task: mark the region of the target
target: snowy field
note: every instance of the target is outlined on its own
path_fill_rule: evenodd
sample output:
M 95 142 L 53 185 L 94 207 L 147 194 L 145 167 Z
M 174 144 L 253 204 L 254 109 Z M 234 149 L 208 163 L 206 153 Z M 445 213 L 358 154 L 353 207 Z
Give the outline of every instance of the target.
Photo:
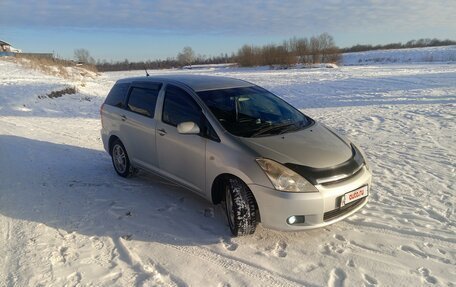
M 418 48 L 399 49 L 381 50 L 360 52 L 346 53 L 342 54 L 342 63 L 345 65 L 363 65 L 401 63 L 412 63 L 439 62 L 456 63 L 456 45 L 450 46 Z
M 456 64 L 411 64 L 272 71 L 248 69 L 215 69 L 204 71 L 154 71 L 150 73 L 199 73 L 236 77 L 264 86 L 313 117 L 345 134 L 364 149 L 372 167 L 374 183 L 369 203 L 362 211 L 343 221 L 325 228 L 295 233 L 276 232 L 259 227 L 253 236 L 232 239 L 222 210 L 173 184 L 143 173 L 132 179 L 123 179 L 115 174 L 107 153 L 103 151 L 100 136 L 99 106 L 116 79 L 127 76 L 141 75 L 145 72 L 105 73 L 97 77 L 83 77 L 67 80 L 42 74 L 0 59 L 0 286 L 452 286 L 456 286 L 456 226 L 454 217 L 456 181 Z M 48 92 L 75 85 L 80 93 L 53 99 L 45 97 Z

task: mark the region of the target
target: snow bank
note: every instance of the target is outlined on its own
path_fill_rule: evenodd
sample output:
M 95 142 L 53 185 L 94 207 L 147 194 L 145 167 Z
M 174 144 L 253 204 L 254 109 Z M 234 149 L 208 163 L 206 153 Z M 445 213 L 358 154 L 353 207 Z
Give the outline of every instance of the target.
M 383 50 L 359 52 L 347 53 L 343 53 L 341 61 L 343 65 L 363 65 L 401 63 L 420 63 L 427 62 L 431 63 L 440 62 L 456 62 L 456 45 L 451 46 L 437 47 L 418 48 Z

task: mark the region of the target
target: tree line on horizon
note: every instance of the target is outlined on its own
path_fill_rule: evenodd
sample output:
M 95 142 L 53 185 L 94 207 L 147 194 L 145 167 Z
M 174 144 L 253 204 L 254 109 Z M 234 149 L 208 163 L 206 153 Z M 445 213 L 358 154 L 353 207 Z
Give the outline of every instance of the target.
M 194 65 L 235 63 L 243 67 L 264 66 L 287 67 L 298 64 L 308 65 L 322 63 L 338 63 L 342 53 L 368 51 L 372 50 L 412 48 L 440 46 L 456 45 L 456 41 L 449 40 L 427 39 L 412 40 L 405 43 L 393 43 L 382 45 L 365 45 L 359 44 L 346 48 L 338 48 L 332 36 L 327 33 L 322 34 L 308 38 L 305 37 L 301 38 L 294 37 L 284 41 L 280 44 L 271 43 L 262 46 L 244 45 L 235 53 L 208 57 L 204 55 L 196 55 L 192 48 L 187 46 L 175 57 L 170 57 L 164 60 L 158 60 L 138 61 L 130 62 L 127 58 L 123 61 L 110 62 L 97 60 L 96 63 L 88 53 L 82 53 L 81 49 L 75 50 L 75 58 L 79 61 L 78 55 L 84 55 L 83 60 L 89 59 L 96 67 L 99 72 L 111 71 L 138 70 L 143 69 L 163 69 L 189 67 Z
M 99 72 L 112 71 L 139 70 L 147 69 L 148 70 L 177 68 L 193 64 L 193 65 L 210 64 L 215 64 L 232 63 L 235 56 L 233 53 L 230 57 L 226 54 L 222 54 L 218 56 L 208 57 L 202 55 L 198 55 L 191 59 L 191 63 L 179 61 L 177 58 L 168 57 L 168 58 L 164 60 L 157 60 L 137 61 L 131 62 L 127 59 L 120 61 L 114 62 L 98 61 L 94 64 Z
M 240 48 L 237 52 L 230 55 L 225 53 L 218 56 L 208 57 L 201 55 L 196 55 L 191 47 L 184 47 L 182 51 L 178 54 L 176 58 L 168 58 L 164 60 L 145 61 L 131 62 L 127 59 L 115 62 L 99 61 L 95 63 L 98 71 L 116 71 L 146 69 L 161 69 L 183 67 L 191 68 L 191 65 L 213 64 L 236 63 L 240 66 L 244 67 L 261 66 L 274 66 L 287 67 L 296 64 L 333 63 L 338 61 L 340 54 L 339 49 L 335 44 L 333 37 L 327 33 L 323 33 L 320 35 L 309 38 L 311 39 L 294 37 L 284 41 L 279 45 L 273 43 L 261 46 L 245 45 Z
M 288 40 L 284 41 L 279 45 L 273 44 L 269 44 L 261 46 L 253 46 L 245 45 L 240 48 L 236 55 L 236 61 L 239 65 L 244 67 L 261 66 L 279 66 L 286 67 L 297 64 L 336 63 L 340 57 L 339 49 L 336 45 L 332 36 L 327 33 L 322 34 L 309 38 L 300 38 L 294 37 Z
M 357 52 L 376 50 L 400 49 L 411 48 L 415 48 L 432 47 L 443 46 L 456 45 L 456 41 L 450 40 L 449 39 L 441 40 L 434 38 L 433 39 L 427 38 L 423 38 L 416 40 L 410 40 L 404 44 L 400 42 L 396 43 L 391 43 L 383 45 L 365 45 L 359 44 L 346 48 L 342 48 L 341 51 L 342 53 Z

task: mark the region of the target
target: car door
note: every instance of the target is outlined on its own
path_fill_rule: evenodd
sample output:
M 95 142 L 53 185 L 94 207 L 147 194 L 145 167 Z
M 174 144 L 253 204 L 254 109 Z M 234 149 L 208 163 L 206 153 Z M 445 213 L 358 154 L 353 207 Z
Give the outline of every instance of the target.
M 168 84 L 164 95 L 161 121 L 157 121 L 157 135 L 156 139 L 158 160 L 160 172 L 193 190 L 199 193 L 204 193 L 205 179 L 206 172 L 205 167 L 206 138 L 199 135 L 183 134 L 179 134 L 176 127 L 179 123 L 191 121 L 196 123 L 202 131 L 204 118 L 201 108 L 189 93 L 176 86 Z
M 162 83 L 133 83 L 126 101 L 126 108 L 124 112 L 121 116 L 123 123 L 124 121 L 122 134 L 123 134 L 126 142 L 126 146 L 131 162 L 135 165 L 152 170 L 156 170 L 158 163 L 156 149 L 156 126 L 155 111 L 158 96 Z

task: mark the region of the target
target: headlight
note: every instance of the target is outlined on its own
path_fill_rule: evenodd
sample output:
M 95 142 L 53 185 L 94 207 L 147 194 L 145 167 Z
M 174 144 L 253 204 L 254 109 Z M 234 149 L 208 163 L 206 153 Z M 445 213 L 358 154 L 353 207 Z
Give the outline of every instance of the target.
M 272 160 L 262 158 L 256 159 L 256 160 L 268 177 L 276 190 L 290 192 L 319 192 L 314 186 L 301 176 L 295 172 L 284 166 Z

